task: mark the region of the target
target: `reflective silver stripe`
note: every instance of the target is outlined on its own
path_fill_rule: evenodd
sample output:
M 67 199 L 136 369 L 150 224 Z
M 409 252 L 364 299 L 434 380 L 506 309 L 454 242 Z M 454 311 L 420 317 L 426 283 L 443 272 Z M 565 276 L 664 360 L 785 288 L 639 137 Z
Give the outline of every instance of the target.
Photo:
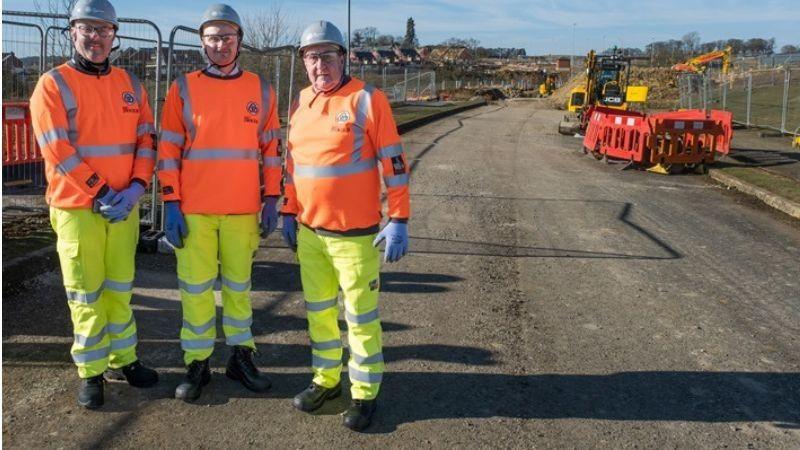
M 142 123 L 144 124 L 139 124 L 137 128 L 137 136 L 141 136 L 145 134 L 152 134 L 156 132 L 154 125 L 151 123 Z
M 176 159 L 162 159 L 157 161 L 157 166 L 158 170 L 176 170 L 181 168 L 180 160 Z
M 285 175 L 284 184 L 287 185 L 294 185 L 293 178 L 292 174 L 287 171 L 286 171 Z
M 335 339 L 333 340 L 318 342 L 311 341 L 311 345 L 312 349 L 320 351 L 341 348 L 341 339 Z
M 142 103 L 142 84 L 134 74 L 126 69 L 125 70 L 129 77 L 132 86 L 135 92 L 135 95 L 137 102 L 140 106 Z
M 111 343 L 110 347 L 112 351 L 124 349 L 137 344 L 137 334 L 135 333 L 130 336 L 126 338 L 118 339 L 111 339 Z
M 60 73 L 57 69 L 51 69 L 48 73 L 53 78 L 57 85 L 63 105 L 67 114 L 68 126 L 68 130 L 67 130 L 70 142 L 73 143 L 77 141 L 78 133 L 76 118 L 78 105 L 71 90 Z
M 183 160 L 258 160 L 258 150 L 252 149 L 239 150 L 229 149 L 192 149 L 184 153 Z
M 350 365 L 348 365 L 349 378 L 353 381 L 358 381 L 366 383 L 380 383 L 382 380 L 383 373 L 373 373 L 359 370 L 355 368 Z
M 260 140 L 260 145 L 264 145 L 275 139 L 280 138 L 280 129 L 269 129 L 261 133 Z
M 280 157 L 265 157 L 264 160 L 264 166 L 267 167 L 281 167 L 282 163 L 282 158 Z
M 375 169 L 376 165 L 376 160 L 371 158 L 366 160 L 345 164 L 329 166 L 308 166 L 295 163 L 294 170 L 294 175 L 300 177 L 320 178 L 329 177 L 337 177 L 351 175 Z
M 259 137 L 261 137 L 263 131 L 266 126 L 267 118 L 269 112 L 270 104 L 270 83 L 260 75 L 258 75 L 259 80 L 261 92 L 261 109 L 260 111 L 258 128 L 257 129 L 260 134 Z M 269 141 L 264 140 L 260 142 L 263 144 Z
M 306 310 L 310 312 L 317 312 L 332 308 L 337 306 L 338 298 L 332 298 L 334 299 L 319 301 L 312 301 L 314 302 L 305 301 Z
M 373 321 L 378 319 L 378 310 L 377 308 L 369 312 L 357 315 L 349 312 L 350 311 L 345 311 L 345 316 L 347 321 L 356 324 L 365 324 Z
M 191 294 L 200 294 L 208 290 L 213 287 L 215 282 L 216 278 L 213 278 L 203 283 L 191 284 L 179 279 L 179 288 Z
M 133 154 L 136 146 L 133 142 L 129 144 L 109 145 L 96 145 L 76 146 L 76 150 L 81 157 L 106 157 Z
M 226 345 L 238 345 L 249 340 L 253 338 L 251 331 L 249 329 L 239 334 L 230 336 L 226 336 Z
M 215 325 L 215 317 L 212 317 L 209 321 L 205 323 L 198 326 L 193 325 L 184 319 L 182 326 L 186 329 L 190 331 L 195 334 L 200 335 L 205 333 Z
M 212 348 L 214 347 L 214 339 L 181 339 L 181 348 L 184 350 L 200 350 Z
M 378 157 L 382 159 L 385 158 L 390 158 L 401 155 L 403 151 L 402 145 L 398 143 L 399 144 L 395 144 L 388 146 L 384 147 L 378 150 Z
M 133 281 L 129 282 L 120 282 L 106 279 L 104 283 L 104 287 L 111 290 L 121 292 L 130 292 L 133 288 Z
M 370 85 L 365 85 L 363 90 L 360 93 L 355 113 L 355 120 L 353 125 L 354 145 L 352 157 L 352 161 L 356 162 L 360 160 L 364 141 L 364 136 L 368 112 L 371 105 L 371 97 L 373 89 Z
M 239 292 L 245 292 L 250 289 L 251 285 L 251 280 L 249 279 L 244 282 L 235 282 L 225 277 L 226 276 L 221 276 L 221 284 L 229 288 L 234 291 Z
M 252 324 L 252 315 L 245 319 L 235 319 L 231 317 L 223 315 L 223 326 L 229 326 L 237 328 L 249 328 Z
M 68 135 L 66 130 L 62 128 L 54 128 L 37 136 L 36 138 L 38 143 L 40 147 L 44 147 L 55 142 L 60 139 L 68 140 Z
M 136 148 L 136 153 L 135 158 L 139 158 L 154 159 L 156 158 L 156 153 L 153 149 L 147 148 L 138 148 L 137 150 Z
M 67 290 L 66 293 L 68 300 L 88 304 L 94 303 L 101 295 L 104 288 L 103 284 L 96 291 L 87 293 L 82 293 L 80 292 Z
M 161 130 L 160 140 L 175 144 L 180 147 L 184 145 L 185 141 L 185 137 L 184 134 L 171 131 L 167 130 Z
M 80 353 L 72 353 L 72 357 L 75 363 L 87 363 L 107 358 L 109 353 L 109 347 L 105 347 L 98 349 Z
M 384 362 L 382 353 L 377 353 L 368 357 L 366 357 L 356 354 L 351 351 L 352 361 L 358 364 L 369 364 L 380 363 Z
M 320 357 L 316 355 L 312 355 L 312 366 L 316 368 L 327 369 L 337 368 L 342 365 L 341 360 L 329 359 Z
M 395 187 L 409 184 L 408 183 L 409 178 L 408 174 L 402 174 L 400 175 L 392 176 L 388 177 L 384 177 L 384 182 L 387 187 Z
M 70 172 L 80 165 L 83 161 L 82 160 L 77 153 L 75 153 L 59 163 L 56 168 L 60 174 L 64 175 Z
M 121 334 L 131 326 L 134 322 L 133 314 L 131 317 L 126 323 L 119 324 L 111 323 L 107 324 L 106 329 L 110 334 Z
M 100 343 L 105 338 L 106 334 L 106 330 L 104 327 L 97 335 L 90 337 L 85 336 L 78 334 L 74 334 L 74 341 L 75 343 L 84 347 L 91 347 L 96 345 Z
M 182 75 L 176 80 L 177 86 L 178 84 L 179 95 L 183 102 L 183 118 L 184 126 L 189 133 L 190 139 L 194 140 L 196 134 L 196 130 L 193 121 L 193 116 L 190 95 L 189 97 L 188 86 L 186 75 Z

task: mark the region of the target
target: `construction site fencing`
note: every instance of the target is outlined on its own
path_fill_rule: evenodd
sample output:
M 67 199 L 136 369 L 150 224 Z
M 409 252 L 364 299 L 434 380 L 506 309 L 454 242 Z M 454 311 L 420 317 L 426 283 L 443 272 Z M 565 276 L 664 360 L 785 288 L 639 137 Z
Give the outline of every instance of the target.
M 747 126 L 760 127 L 797 135 L 800 130 L 800 67 L 782 67 L 771 69 L 750 71 L 725 75 L 711 73 L 703 75 L 694 74 L 679 76 L 680 107 L 685 108 L 719 109 L 732 112 L 734 122 Z

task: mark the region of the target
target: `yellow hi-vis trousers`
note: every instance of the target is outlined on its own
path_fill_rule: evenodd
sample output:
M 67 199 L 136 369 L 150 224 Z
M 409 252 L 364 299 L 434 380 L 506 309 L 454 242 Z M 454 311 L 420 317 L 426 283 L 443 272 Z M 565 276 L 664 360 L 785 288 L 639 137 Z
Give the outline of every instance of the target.
M 94 213 L 89 209 L 62 209 L 51 207 L 50 214 L 51 224 L 57 236 L 57 249 L 73 325 L 74 341 L 70 352 L 82 379 L 101 375 L 108 367 L 117 368 L 127 365 L 137 360 L 135 349 L 137 342 L 136 326 L 130 305 L 135 269 L 135 253 L 139 235 L 139 218 L 138 207 L 134 208 L 126 220 L 111 224 L 98 213 Z
M 250 297 L 252 262 L 260 241 L 259 228 L 256 214 L 225 215 L 186 214 L 185 218 L 188 230 L 183 249 L 176 249 L 178 278 L 183 312 L 183 323 L 180 334 L 185 364 L 189 365 L 193 361 L 203 361 L 212 355 L 216 334 L 216 310 L 213 290 L 217 279 L 221 278 L 223 313 L 223 328 L 228 346 L 238 345 L 255 348 L 254 340 L 251 332 L 252 316 Z
M 338 322 L 338 292 L 341 287 L 347 325 L 350 354 L 348 366 L 352 399 L 374 399 L 378 394 L 384 370 L 382 350 L 382 333 L 378 312 L 379 282 L 379 250 L 372 245 L 375 235 L 352 237 L 321 235 L 301 225 L 299 230 L 297 255 L 299 262 L 312 349 L 313 382 L 327 388 L 337 385 L 340 381 L 342 365 L 342 347 Z

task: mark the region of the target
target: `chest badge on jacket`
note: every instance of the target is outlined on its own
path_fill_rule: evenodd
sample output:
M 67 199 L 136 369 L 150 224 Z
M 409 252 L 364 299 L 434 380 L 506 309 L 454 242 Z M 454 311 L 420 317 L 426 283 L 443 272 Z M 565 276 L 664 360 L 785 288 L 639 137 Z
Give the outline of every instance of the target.
M 250 116 L 244 116 L 244 122 L 258 124 L 258 119 L 254 117 L 258 115 L 260 109 L 258 103 L 251 101 L 246 104 L 246 109 Z
M 335 118 L 335 122 L 330 131 L 345 132 L 349 132 L 350 128 L 348 122 L 350 118 L 350 113 L 346 111 L 342 111 L 337 114 Z
M 128 91 L 124 91 L 122 94 L 123 105 L 122 109 L 123 113 L 139 113 L 139 109 L 137 104 L 136 98 L 132 92 Z

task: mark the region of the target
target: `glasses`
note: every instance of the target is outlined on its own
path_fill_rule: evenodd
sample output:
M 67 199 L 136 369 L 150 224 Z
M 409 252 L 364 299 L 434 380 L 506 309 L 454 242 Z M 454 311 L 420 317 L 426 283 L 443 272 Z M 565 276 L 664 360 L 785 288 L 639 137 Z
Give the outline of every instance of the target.
M 202 38 L 205 43 L 211 45 L 218 45 L 219 43 L 223 43 L 226 45 L 233 43 L 239 35 L 235 34 L 211 35 L 203 35 Z
M 94 26 L 83 24 L 79 24 L 74 27 L 83 35 L 86 36 L 90 36 L 96 32 L 99 37 L 104 38 L 108 38 L 113 35 L 115 30 L 113 26 Z
M 307 53 L 303 55 L 303 59 L 308 63 L 312 65 L 316 64 L 320 59 L 325 65 L 329 65 L 333 63 L 338 59 L 339 55 L 339 51 L 326 51 L 328 52 L 316 53 Z

